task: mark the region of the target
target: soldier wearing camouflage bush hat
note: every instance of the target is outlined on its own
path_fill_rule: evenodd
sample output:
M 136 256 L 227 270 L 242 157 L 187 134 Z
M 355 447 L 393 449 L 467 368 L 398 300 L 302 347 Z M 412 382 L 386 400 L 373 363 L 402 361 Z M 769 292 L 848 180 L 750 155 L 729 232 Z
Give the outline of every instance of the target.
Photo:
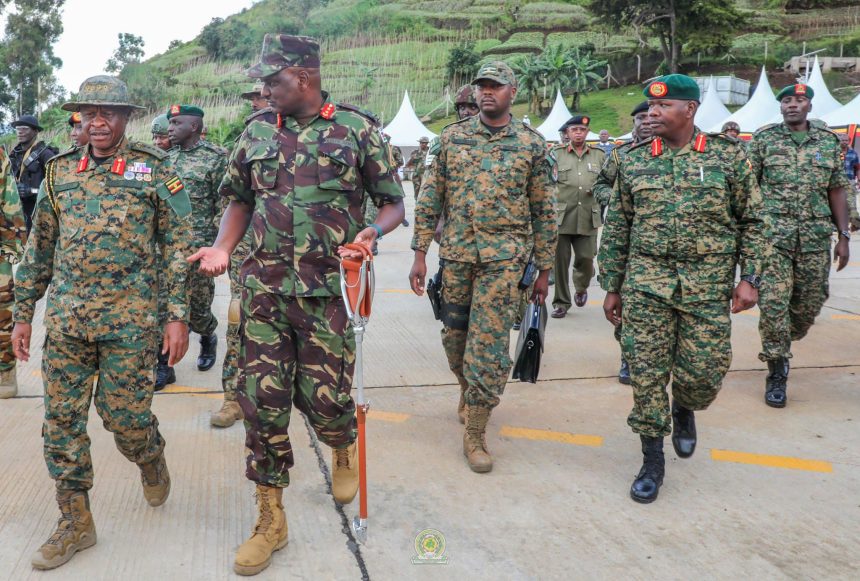
M 172 146 L 168 137 L 169 121 L 165 113 L 154 118 L 151 125 L 152 143 L 157 147 L 165 151 L 169 150 Z
M 119 78 L 107 75 L 100 75 L 85 79 L 74 99 L 63 104 L 61 108 L 66 111 L 80 111 L 82 106 L 109 107 L 142 110 L 144 107 L 130 103 L 127 85 Z
M 259 82 L 255 83 L 251 91 L 248 91 L 241 94 L 242 98 L 251 102 L 252 113 L 254 113 L 269 106 L 266 99 L 262 97 L 262 93 L 263 83 Z

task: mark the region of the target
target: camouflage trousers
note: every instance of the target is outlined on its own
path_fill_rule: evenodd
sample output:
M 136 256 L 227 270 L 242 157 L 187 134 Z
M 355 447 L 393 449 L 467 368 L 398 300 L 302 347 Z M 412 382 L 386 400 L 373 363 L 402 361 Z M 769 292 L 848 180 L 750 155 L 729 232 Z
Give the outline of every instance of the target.
M 288 471 L 295 463 L 288 433 L 291 408 L 293 404 L 306 416 L 320 440 L 333 448 L 344 448 L 356 440 L 355 404 L 350 394 L 355 360 L 355 339 L 341 297 L 291 297 L 243 288 L 241 319 L 243 328 L 238 387 L 238 400 L 245 417 L 247 461 L 246 475 L 250 480 L 270 486 L 285 487 L 289 485 Z
M 760 309 L 759 331 L 763 349 L 759 356 L 762 361 L 774 360 L 780 357 L 791 358 L 791 342 L 801 340 L 807 333 L 829 296 L 829 276 L 831 261 L 830 250 L 801 253 L 796 253 L 779 248 L 774 248 L 769 262 L 762 276 L 759 305 Z
M 230 283 L 231 300 L 228 309 L 228 325 L 226 333 L 226 346 L 222 369 L 222 385 L 225 401 L 236 401 L 237 382 L 239 373 L 240 331 L 240 319 L 242 288 L 239 278 L 240 267 L 250 250 L 250 229 L 230 257 L 230 264 L 228 272 Z
M 413 174 L 412 180 L 413 187 L 413 191 L 414 199 L 417 201 L 419 195 L 422 182 L 422 176 Z
M 728 301 L 705 301 L 693 303 L 681 303 L 678 297 L 669 301 L 638 291 L 627 291 L 622 294 L 623 308 L 622 353 L 630 366 L 634 405 L 627 422 L 635 433 L 656 437 L 668 436 L 672 429 L 670 405 L 666 387 L 672 378 L 672 398 L 685 408 L 693 410 L 704 410 L 715 400 L 732 360 L 730 310 Z
M 569 273 L 572 253 L 573 253 L 573 267 L 572 280 L 576 292 L 585 292 L 594 276 L 594 260 L 597 249 L 597 235 L 586 236 L 559 234 L 554 267 L 555 288 L 553 302 L 553 307 L 571 308 L 572 302 L 569 283 L 570 277 Z
M 14 303 L 14 285 L 12 269 L 12 265 L 4 259 L 0 259 L 0 372 L 5 372 L 14 369 L 16 365 L 11 342 L 11 334 L 13 329 L 12 310 Z
M 45 413 L 43 425 L 44 457 L 50 474 L 59 490 L 87 490 L 93 487 L 93 469 L 89 439 L 86 429 L 91 401 L 95 398 L 95 406 L 105 428 L 113 433 L 117 448 L 127 459 L 138 464 L 150 462 L 162 453 L 166 442 L 158 430 L 158 420 L 151 410 L 153 393 L 156 344 L 151 336 L 137 339 L 98 341 L 89 341 L 49 331 L 43 350 L 42 370 L 45 390 L 44 401 Z
M 523 292 L 517 287 L 525 266 L 522 261 L 512 260 L 473 264 L 445 260 L 442 278 L 442 342 L 450 368 L 465 392 L 466 404 L 492 408 L 498 405 L 505 388 L 512 363 L 509 354 L 511 328 L 516 319 Z

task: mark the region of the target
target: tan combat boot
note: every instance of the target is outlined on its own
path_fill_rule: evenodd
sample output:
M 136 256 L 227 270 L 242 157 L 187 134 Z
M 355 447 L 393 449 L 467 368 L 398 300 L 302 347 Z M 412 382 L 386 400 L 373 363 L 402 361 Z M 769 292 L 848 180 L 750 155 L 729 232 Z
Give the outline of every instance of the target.
M 357 492 L 359 484 L 359 474 L 357 452 L 357 444 L 354 442 L 346 448 L 332 450 L 332 490 L 334 498 L 341 504 L 348 504 L 353 500 Z
M 94 546 L 97 541 L 96 531 L 90 510 L 88 496 L 86 491 L 57 491 L 57 500 L 61 513 L 56 530 L 46 542 L 36 551 L 31 560 L 32 565 L 35 569 L 44 570 L 56 568 L 69 561 L 76 552 Z
M 214 427 L 225 428 L 232 426 L 236 421 L 244 418 L 243 413 L 237 401 L 224 400 L 220 410 L 212 414 L 210 418 L 210 425 Z
M 251 537 L 239 547 L 235 557 L 234 570 L 239 575 L 255 575 L 259 573 L 270 565 L 273 552 L 285 547 L 288 542 L 288 526 L 282 502 L 283 488 L 269 487 L 257 484 L 256 490 L 258 517 Z
M 171 483 L 170 477 L 163 451 L 156 460 L 148 463 L 139 465 L 144 496 L 148 503 L 154 507 L 162 505 L 167 499 L 170 493 Z
M 466 406 L 467 419 L 463 445 L 463 452 L 472 471 L 479 473 L 491 472 L 493 465 L 493 461 L 487 448 L 486 439 L 486 427 L 489 420 L 491 409 L 486 407 L 476 406 Z
M 0 372 L 0 399 L 12 398 L 16 396 L 18 392 L 18 385 L 17 380 L 16 369 L 14 366 L 11 370 Z

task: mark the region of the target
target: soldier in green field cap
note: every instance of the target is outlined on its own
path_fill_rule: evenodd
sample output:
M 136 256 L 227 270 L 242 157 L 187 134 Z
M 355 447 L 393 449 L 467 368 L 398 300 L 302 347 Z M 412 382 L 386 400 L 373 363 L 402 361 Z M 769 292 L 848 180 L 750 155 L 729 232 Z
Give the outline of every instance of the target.
M 731 315 L 755 306 L 768 247 L 760 193 L 750 163 L 740 142 L 723 135 L 702 133 L 693 125 L 701 94 L 694 79 L 676 74 L 659 78 L 644 89 L 649 105 L 649 125 L 655 137 L 633 146 L 619 162 L 616 192 L 611 198 L 598 260 L 601 286 L 607 293 L 604 303 L 605 316 L 614 326 L 622 325 L 622 352 L 629 365 L 635 402 L 627 422 L 640 437 L 644 463 L 629 492 L 633 500 L 646 504 L 656 499 L 664 477 L 663 437 L 670 434 L 677 455 L 685 459 L 694 453 L 697 441 L 694 411 L 706 409 L 715 399 L 731 361 Z M 734 286 L 735 270 L 740 265 L 741 282 Z M 671 406 L 666 389 L 671 377 L 672 385 Z
M 288 430 L 292 403 L 305 415 L 321 441 L 332 447 L 332 491 L 337 502 L 350 503 L 358 490 L 355 404 L 350 394 L 354 361 L 354 339 L 341 295 L 338 256 L 344 244 L 354 241 L 370 247 L 377 238 L 397 227 L 404 217 L 401 185 L 375 121 L 354 107 L 337 103 L 321 88 L 319 43 L 308 37 L 266 34 L 260 61 L 247 74 L 263 81 L 262 96 L 272 105 L 253 116 L 233 151 L 220 192 L 229 201 L 215 244 L 200 250 L 188 259 L 200 262 L 201 272 L 215 276 L 226 271 L 230 256 L 251 223 L 252 251 L 241 267 L 242 296 L 241 323 L 244 334 L 241 348 L 238 399 L 245 417 L 248 478 L 257 484 L 258 521 L 250 538 L 238 549 L 233 570 L 242 575 L 256 574 L 270 565 L 272 553 L 287 544 L 287 526 L 281 491 L 289 485 L 293 456 Z M 380 209 L 375 222 L 362 229 L 361 203 L 367 194 Z
M 829 295 L 828 281 L 831 264 L 831 239 L 835 226 L 838 231 L 834 254 L 839 271 L 848 264 L 850 236 L 846 194 L 852 187 L 844 173 L 839 138 L 819 120 L 808 120 L 814 96 L 814 90 L 804 83 L 784 87 L 777 95 L 784 122 L 763 127 L 754 134 L 749 149 L 753 170 L 761 189 L 765 211 L 773 223 L 773 253 L 763 277 L 759 326 L 762 348 L 759 358 L 769 366 L 764 395 L 767 406 L 782 408 L 787 404 L 787 383 L 792 342 L 802 339 L 806 335 Z
M 42 357 L 45 415 L 42 429 L 45 461 L 56 486 L 61 517 L 54 533 L 32 558 L 33 568 L 52 569 L 70 560 L 75 552 L 96 544 L 96 534 L 87 492 L 93 485 L 93 469 L 86 427 L 91 401 L 122 454 L 140 467 L 144 498 L 154 507 L 165 503 L 170 491 L 170 479 L 164 454 L 165 442 L 151 409 L 156 352 L 168 355 L 170 365 L 184 357 L 188 342 L 185 256 L 192 250 L 190 226 L 191 201 L 165 152 L 150 145 L 130 141 L 124 136 L 131 113 L 140 108 L 130 103 L 125 84 L 116 77 L 98 76 L 85 80 L 73 101 L 62 105 L 63 110 L 79 112 L 89 145 L 65 151 L 50 161 L 38 197 L 32 232 L 16 277 L 13 345 L 17 359 L 28 361 L 35 304 L 49 289 L 45 315 L 46 338 Z M 156 345 L 158 271 L 163 265 L 167 299 L 163 341 Z M 157 257 L 156 247 L 160 248 L 163 263 Z

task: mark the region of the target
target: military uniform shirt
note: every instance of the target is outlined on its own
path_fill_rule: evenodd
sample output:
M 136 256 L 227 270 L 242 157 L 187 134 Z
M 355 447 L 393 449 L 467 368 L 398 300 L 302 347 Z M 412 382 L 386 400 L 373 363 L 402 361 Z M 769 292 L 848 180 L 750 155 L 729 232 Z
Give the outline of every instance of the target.
M 810 120 L 807 137 L 798 145 L 792 138 L 789 129 L 782 123 L 763 128 L 754 135 L 749 148 L 750 159 L 764 199 L 764 209 L 772 221 L 773 245 L 788 250 L 798 249 L 802 252 L 829 250 L 831 235 L 834 229 L 828 195 L 829 189 L 844 188 L 850 192 L 851 185 L 845 174 L 841 158 L 841 148 L 838 137 L 817 120 Z
M 476 116 L 448 125 L 441 134 L 438 153 L 427 171 L 417 203 L 412 249 L 426 252 L 432 243 L 438 219 L 444 213 L 445 221 L 441 238 L 440 258 L 475 263 L 514 259 L 527 255 L 533 245 L 536 266 L 541 270 L 552 268 L 557 241 L 556 188 L 551 178 L 550 164 L 546 154 L 546 143 L 542 136 L 516 119 L 496 133 L 492 133 Z
M 216 238 L 222 211 L 222 204 L 218 190 L 226 170 L 227 154 L 223 149 L 201 139 L 197 144 L 188 149 L 177 147 L 170 149 L 168 153 L 175 169 L 188 191 L 192 206 L 192 221 L 195 246 L 210 246 Z
M 560 220 L 559 235 L 594 235 L 602 223 L 600 208 L 593 195 L 593 186 L 606 159 L 604 152 L 596 147 L 585 145 L 581 157 L 571 145 L 561 145 L 553 149 L 557 167 L 558 211 Z
M 636 144 L 632 141 L 623 144 L 615 148 L 609 153 L 594 185 L 592 190 L 595 198 L 601 206 L 608 206 L 614 190 L 621 158 Z
M 402 188 L 378 129 L 371 119 L 350 107 L 334 104 L 326 94 L 320 114 L 303 127 L 292 117 L 279 117 L 267 108 L 253 116 L 234 150 L 220 188 L 221 196 L 253 206 L 251 224 L 253 238 L 251 252 L 241 267 L 241 282 L 247 288 L 292 296 L 341 296 L 337 247 L 353 240 L 363 222 L 361 207 L 365 191 L 378 207 L 402 200 Z
M 4 151 L 0 147 L 0 259 L 13 263 L 19 260 L 27 239 L 26 226 L 15 180 L 11 174 L 11 165 Z
M 647 293 L 671 301 L 678 290 L 683 303 L 711 300 L 727 300 L 732 294 L 736 261 L 740 258 L 741 274 L 762 274 L 767 252 L 767 229 L 762 214 L 761 196 L 746 154 L 739 142 L 714 134 L 704 134 L 696 130 L 692 142 L 674 152 L 658 138 L 635 145 L 621 161 L 618 177 L 618 193 L 611 201 L 598 260 L 601 272 L 601 287 L 608 292 L 621 292 L 622 287 Z
M 114 157 L 99 165 L 89 155 L 89 148 L 74 148 L 54 158 L 48 163 L 45 180 L 40 188 L 32 230 L 25 254 L 16 276 L 14 321 L 27 323 L 32 321 L 36 301 L 50 288 L 46 305 L 45 324 L 47 329 L 89 341 L 138 338 L 153 331 L 158 321 L 156 298 L 158 288 L 156 242 L 163 244 L 165 283 L 168 287 L 167 322 L 187 320 L 186 280 L 188 269 L 186 259 L 193 251 L 188 221 L 191 211 L 188 195 L 165 153 L 149 145 L 128 142 L 124 139 Z

